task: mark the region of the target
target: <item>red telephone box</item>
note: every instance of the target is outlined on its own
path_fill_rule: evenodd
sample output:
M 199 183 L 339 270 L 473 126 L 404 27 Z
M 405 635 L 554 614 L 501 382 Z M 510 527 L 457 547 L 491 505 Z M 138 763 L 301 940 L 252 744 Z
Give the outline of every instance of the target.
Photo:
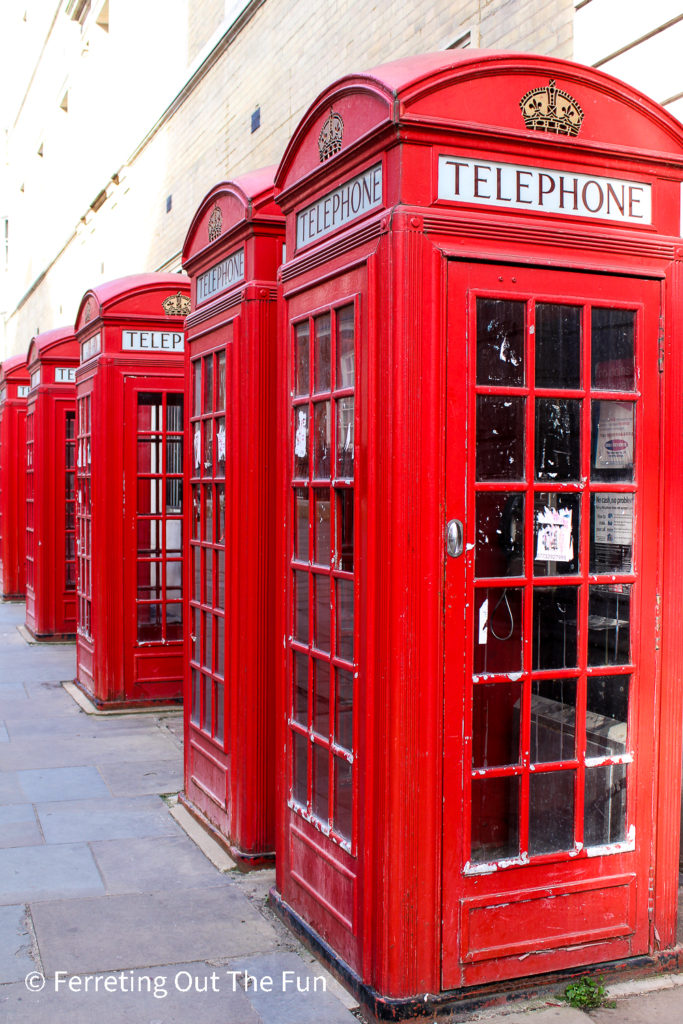
M 273 858 L 274 840 L 275 633 L 274 624 L 276 569 L 272 555 L 275 528 L 276 274 L 282 258 L 284 219 L 274 200 L 273 167 L 216 185 L 206 196 L 193 219 L 183 250 L 183 263 L 191 277 L 193 311 L 188 318 L 187 394 L 192 442 L 187 448 L 187 486 L 192 495 L 192 518 L 187 524 L 186 547 L 191 552 L 186 591 L 192 645 L 186 667 L 185 801 L 191 811 L 220 837 L 242 867 L 257 867 Z
M 287 223 L 283 332 L 283 569 L 287 594 L 280 690 L 281 751 L 276 905 L 357 989 L 363 1002 L 380 1016 L 438 1007 L 499 981 L 608 961 L 675 963 L 681 728 L 681 470 L 681 196 L 683 129 L 663 108 L 601 72 L 542 56 L 465 51 L 416 57 L 342 80 L 320 94 L 294 135 L 275 177 Z
M 184 657 L 183 596 L 183 538 L 184 318 L 189 309 L 189 283 L 185 275 L 153 273 L 120 278 L 85 292 L 75 324 L 82 362 L 77 373 L 77 522 L 78 594 L 77 683 L 97 706 L 112 708 L 164 704 L 181 701 Z
M 18 355 L 6 359 L 0 366 L 0 597 L 4 600 L 24 599 L 26 582 L 25 553 L 26 530 L 25 525 L 26 443 L 26 399 L 29 382 L 25 356 Z
M 26 627 L 37 640 L 74 639 L 76 627 L 75 503 L 75 372 L 78 363 L 78 348 L 72 328 L 57 328 L 35 336 L 29 345 L 27 363 L 30 379 L 26 415 Z

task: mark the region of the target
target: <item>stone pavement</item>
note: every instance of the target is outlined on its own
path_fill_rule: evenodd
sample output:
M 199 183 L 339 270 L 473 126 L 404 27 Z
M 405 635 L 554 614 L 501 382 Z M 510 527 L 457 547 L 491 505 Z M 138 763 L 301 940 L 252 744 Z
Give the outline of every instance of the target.
M 278 1024 L 354 1024 L 361 1017 L 353 1000 L 275 918 L 265 903 L 274 872 L 239 873 L 227 861 L 219 871 L 174 819 L 174 796 L 182 786 L 182 717 L 178 712 L 88 716 L 60 683 L 75 676 L 74 645 L 29 645 L 15 628 L 24 621 L 24 605 L 0 603 L 0 1023 L 19 1024 Z M 651 979 L 612 993 L 622 995 L 616 1008 L 590 1014 L 596 1024 L 683 1024 L 683 977 Z M 511 1024 L 589 1024 L 588 1015 L 560 1004 L 549 994 L 530 1003 L 469 1015 L 454 1014 L 452 1019 Z

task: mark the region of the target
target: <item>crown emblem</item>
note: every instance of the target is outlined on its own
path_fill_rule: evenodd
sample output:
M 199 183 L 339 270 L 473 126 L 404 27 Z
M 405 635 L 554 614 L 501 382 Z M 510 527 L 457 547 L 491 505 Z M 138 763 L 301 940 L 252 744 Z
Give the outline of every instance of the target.
M 341 115 L 335 112 L 330 107 L 330 115 L 324 123 L 320 132 L 318 142 L 319 153 L 321 162 L 325 161 L 340 151 L 342 146 L 344 123 Z
M 521 99 L 520 106 L 526 127 L 531 130 L 550 132 L 561 135 L 576 136 L 580 129 L 584 114 L 579 104 L 567 93 L 556 88 L 555 81 L 550 81 L 547 87 L 539 87 L 528 92 Z
M 213 209 L 208 222 L 208 238 L 210 242 L 215 241 L 220 235 L 222 231 L 222 212 L 217 202 Z
M 190 299 L 186 296 L 183 296 L 179 290 L 175 295 L 170 295 L 163 301 L 162 305 L 166 315 L 170 316 L 185 315 L 189 314 L 191 307 Z
M 95 305 L 92 299 L 89 299 L 86 305 L 84 312 L 84 323 L 88 323 L 92 318 L 94 314 L 95 310 Z

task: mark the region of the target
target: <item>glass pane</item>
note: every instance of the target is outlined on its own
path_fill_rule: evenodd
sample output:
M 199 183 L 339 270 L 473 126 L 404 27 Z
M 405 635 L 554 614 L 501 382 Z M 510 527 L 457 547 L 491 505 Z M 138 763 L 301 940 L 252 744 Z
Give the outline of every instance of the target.
M 354 471 L 354 397 L 350 396 L 337 400 L 336 404 L 337 416 L 337 427 L 336 442 L 337 448 L 336 475 L 340 478 L 353 479 Z
M 223 616 L 215 616 L 216 640 L 216 659 L 214 668 L 215 674 L 225 677 L 225 621 Z
M 498 396 L 481 396 L 477 397 L 476 451 L 476 480 L 520 480 L 524 478 L 524 399 Z
M 307 478 L 309 470 L 309 449 L 308 451 L 309 437 L 308 412 L 307 407 L 298 407 L 294 409 L 295 432 L 294 445 L 294 476 L 297 477 Z
M 138 548 L 138 554 L 143 556 L 152 557 L 161 557 L 162 553 L 162 526 L 163 520 L 157 519 L 145 519 L 139 518 L 137 524 Z
M 196 663 L 200 663 L 200 612 L 195 607 L 192 611 L 192 652 L 191 657 Z
M 183 396 L 178 394 L 167 394 L 167 430 L 175 432 L 183 432 Z M 177 472 L 182 472 L 182 463 L 179 469 L 172 471 Z
M 183 440 L 179 437 L 171 437 L 166 439 L 166 472 L 170 474 L 182 475 L 183 470 L 182 458 L 183 452 Z
M 594 308 L 591 312 L 591 342 L 592 384 L 595 389 L 633 391 L 635 386 L 634 345 L 635 323 L 635 311 L 614 309 Z
M 336 317 L 337 323 L 337 346 L 336 350 L 337 362 L 336 388 L 338 389 L 354 387 L 355 379 L 354 313 L 354 305 L 349 305 L 337 311 Z
M 292 717 L 304 727 L 308 727 L 308 656 L 293 651 L 293 684 Z
M 175 602 L 166 604 L 166 641 L 178 641 L 184 639 L 183 628 L 183 605 L 179 602 Z
M 314 478 L 330 478 L 330 401 L 325 401 L 314 404 Z
M 329 566 L 331 558 L 330 502 L 330 493 L 328 489 L 317 489 L 313 491 L 314 497 L 314 561 L 318 564 Z
M 201 592 L 201 557 L 202 549 L 198 546 L 193 547 L 194 568 L 193 577 L 194 581 L 193 586 L 193 598 L 198 601 L 201 600 L 200 594 Z
M 519 856 L 519 778 L 513 777 L 488 779 L 473 779 L 472 784 L 472 809 L 471 860 L 475 862 L 488 862 Z
M 473 769 L 519 764 L 521 693 L 521 682 L 507 682 L 496 684 L 478 684 L 473 687 L 472 758 Z
M 354 566 L 354 493 L 352 489 L 344 488 L 335 491 L 337 506 L 337 543 L 336 548 L 337 568 L 343 571 L 353 572 Z
M 328 312 L 314 319 L 314 392 L 330 391 L 331 377 L 331 318 Z
M 162 395 L 158 392 L 147 393 L 142 391 L 138 396 L 137 428 L 139 432 L 161 431 L 162 427 Z
M 206 412 L 213 410 L 213 353 L 204 357 L 204 390 L 203 411 Z
M 213 542 L 213 485 L 209 484 L 203 486 L 204 498 L 204 540 L 208 542 Z
M 200 539 L 201 511 L 201 488 L 195 484 L 192 488 L 192 539 Z
M 218 544 L 225 544 L 225 484 L 216 484 L 216 534 L 215 539 Z
M 329 653 L 331 649 L 331 638 L 330 634 L 331 622 L 330 595 L 330 576 L 316 574 L 313 576 L 315 609 L 315 630 L 313 642 L 316 648 Z
M 216 409 L 220 411 L 226 409 L 226 352 L 223 350 L 217 353 L 217 368 L 216 391 Z
M 536 493 L 534 501 L 534 574 L 539 577 L 577 573 L 579 568 L 579 514 L 581 499 L 579 494 Z
M 309 559 L 309 524 L 308 513 L 309 507 L 308 488 L 298 488 L 294 490 L 295 513 L 295 540 L 294 555 L 297 560 L 307 562 Z
M 162 483 L 161 479 L 142 478 L 138 478 L 137 485 L 137 509 L 139 513 L 146 514 L 160 513 L 162 511 L 161 496 L 161 489 Z
M 162 473 L 162 461 L 161 442 L 157 439 L 138 439 L 137 448 L 138 455 L 137 460 L 137 469 L 138 473 L 147 474 Z
M 522 590 L 518 588 L 484 588 L 475 590 L 474 611 L 474 632 L 475 636 L 474 651 L 474 674 L 497 672 L 513 672 L 522 670 Z
M 200 707 L 200 674 L 196 669 L 192 669 L 191 675 L 192 681 L 191 714 L 191 722 L 196 725 L 199 725 Z
M 329 752 L 327 748 L 323 748 L 313 744 L 313 813 L 327 824 L 329 820 Z
M 352 765 L 342 758 L 334 756 L 334 803 L 333 826 L 336 832 L 350 843 L 352 837 Z
M 217 583 L 216 606 L 225 610 L 225 552 L 222 548 L 217 551 Z
M 313 658 L 314 682 L 314 691 L 315 695 L 313 713 L 313 730 L 327 738 L 329 734 L 330 722 L 330 666 L 328 662 Z
M 476 298 L 477 334 L 477 367 L 476 371 L 477 385 L 491 385 L 522 386 L 524 382 L 525 302 L 486 298 Z
M 166 542 L 166 554 L 170 556 L 178 556 L 182 555 L 182 526 L 183 524 L 181 519 L 167 519 L 165 524 Z
M 203 680 L 204 696 L 201 729 L 209 733 L 211 732 L 212 714 L 212 680 L 208 677 L 204 675 Z
M 578 587 L 539 587 L 534 589 L 533 600 L 533 636 L 532 663 L 534 669 L 574 668 L 577 662 L 577 617 Z
M 580 474 L 580 423 L 581 401 L 570 399 L 538 398 L 536 402 L 535 474 L 537 480 L 570 481 L 578 481 Z
M 219 477 L 225 477 L 226 457 L 226 435 L 225 418 L 221 417 L 216 420 L 216 475 Z
M 549 679 L 547 680 L 532 680 L 531 693 L 530 757 L 532 763 L 542 763 L 574 759 L 576 755 L 575 735 L 576 721 L 576 701 L 577 683 L 576 679 Z
M 523 574 L 524 524 L 524 512 L 525 496 L 520 493 L 481 492 L 476 495 L 476 503 L 475 574 L 477 578 L 515 576 Z
M 294 599 L 294 639 L 306 645 L 309 641 L 309 611 L 308 572 L 296 571 L 293 573 Z
M 213 603 L 213 550 L 210 548 L 203 548 L 204 560 L 204 588 L 202 598 L 202 602 L 211 607 Z
M 584 845 L 588 847 L 605 845 L 624 841 L 626 837 L 626 800 L 627 766 L 623 765 L 587 767 L 585 775 L 584 816 Z
M 336 743 L 350 751 L 353 749 L 353 700 L 354 682 L 352 673 L 341 669 L 335 669 L 336 687 L 335 710 L 335 729 L 334 733 Z
M 309 745 L 307 737 L 292 731 L 293 751 L 293 767 L 292 796 L 293 800 L 303 807 L 307 807 L 308 773 L 308 753 Z
M 137 568 L 137 593 L 138 599 L 145 600 L 161 600 L 163 597 L 162 584 L 162 566 L 160 562 L 148 562 L 138 561 Z
M 593 676 L 587 678 L 586 751 L 586 757 L 616 756 L 626 753 L 630 676 L 617 676 Z
M 183 482 L 182 478 L 171 478 L 166 480 L 165 498 L 166 498 L 165 510 L 167 514 L 173 514 L 180 515 L 183 511 Z
M 201 461 L 201 422 L 196 422 L 193 427 L 193 475 L 196 476 L 200 475 Z
M 203 642 L 202 663 L 204 667 L 211 671 L 213 666 L 213 615 L 207 612 L 203 612 L 203 619 L 204 626 L 203 633 Z
M 224 700 L 224 686 L 220 683 L 215 683 L 216 705 L 215 739 L 221 744 L 224 742 L 224 719 L 225 715 Z
M 192 414 L 197 417 L 201 412 L 201 359 L 193 360 L 193 407 Z
M 634 404 L 630 402 L 609 401 L 603 400 L 592 402 L 592 451 L 591 476 L 592 480 L 616 482 L 629 482 L 633 481 L 634 457 Z
M 154 642 L 162 640 L 162 611 L 163 605 L 159 603 L 152 604 L 138 604 L 137 615 L 137 631 L 138 641 L 143 642 Z
M 547 303 L 538 303 L 536 307 L 535 346 L 535 383 L 537 388 L 570 389 L 578 389 L 581 383 L 580 370 L 581 340 L 581 307 Z
M 588 666 L 628 664 L 630 656 L 630 586 L 618 584 L 612 585 L 593 585 L 589 589 L 588 626 Z
M 529 782 L 529 854 L 534 855 L 574 849 L 574 837 L 575 771 L 559 771 L 531 774 Z
M 338 579 L 336 583 L 336 654 L 338 658 L 353 662 L 354 644 L 354 587 L 353 580 L 344 580 Z
M 211 419 L 203 421 L 204 442 L 203 463 L 203 475 L 208 476 L 213 475 L 214 466 L 213 461 L 213 423 Z
M 305 395 L 309 393 L 309 323 L 305 322 L 296 325 L 295 332 L 295 395 Z
M 633 516 L 634 494 L 598 492 L 591 495 L 590 565 L 588 570 L 592 573 L 628 574 L 632 572 L 633 530 Z

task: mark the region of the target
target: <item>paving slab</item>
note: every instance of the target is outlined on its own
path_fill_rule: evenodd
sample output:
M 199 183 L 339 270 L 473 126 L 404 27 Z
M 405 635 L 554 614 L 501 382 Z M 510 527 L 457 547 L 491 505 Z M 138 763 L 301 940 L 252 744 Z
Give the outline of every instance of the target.
M 244 959 L 230 963 L 230 969 L 239 972 L 238 983 L 243 987 L 250 1002 L 262 1020 L 276 1021 L 280 1024 L 318 1024 L 323 1021 L 327 1024 L 357 1024 L 357 1019 L 328 989 L 327 973 L 307 965 L 297 954 L 290 952 L 274 952 Z
M 641 995 L 617 1000 L 616 1008 L 612 1009 L 605 1008 L 593 1011 L 588 1016 L 597 1024 L 668 1024 L 680 1024 L 683 1019 L 683 986 L 679 986 L 654 992 L 650 991 Z
M 30 803 L 0 806 L 0 849 L 38 845 L 44 842 L 42 834 L 37 821 L 33 807 Z
M 182 754 L 179 750 L 174 757 L 160 760 L 102 765 L 99 772 L 112 794 L 117 797 L 179 792 L 183 786 L 183 765 Z
M 19 700 L 28 701 L 28 694 L 22 683 L 18 681 L 4 681 L 0 683 L 0 706 L 4 707 L 7 702 Z M 2 678 L 2 673 L 0 668 L 0 678 Z
M 32 942 L 27 923 L 27 914 L 26 907 L 22 904 L 10 906 L 0 907 L 0 985 L 16 981 L 23 980 L 28 972 L 35 969 L 35 963 L 31 955 Z
M 38 744 L 35 737 L 28 736 L 13 741 L 6 745 L 0 745 L 0 770 L 8 770 L 78 766 L 89 764 L 103 765 L 125 761 L 146 761 L 159 758 L 165 760 L 175 755 L 177 747 L 172 739 L 157 730 L 151 733 L 147 732 L 92 736 L 75 735 L 71 736 L 56 735 L 47 742 Z
M 0 742 L 9 742 L 9 736 L 7 730 L 6 725 L 4 721 L 0 721 Z
M 90 847 L 103 879 L 107 893 L 115 894 L 160 891 L 174 889 L 183 890 L 193 888 L 222 886 L 226 884 L 226 876 L 218 872 L 197 847 L 180 834 L 171 837 L 138 839 L 114 840 L 90 843 Z
M 28 801 L 35 803 L 51 801 L 65 801 L 86 798 L 111 799 L 111 795 L 100 774 L 94 766 L 22 770 L 16 773 L 18 781 Z
M 41 956 L 47 976 L 61 970 L 73 973 L 114 970 L 226 957 L 243 956 L 276 948 L 277 932 L 233 885 L 207 889 L 175 890 L 150 894 L 113 896 L 75 900 L 59 900 L 32 904 L 32 913 Z
M 0 850 L 0 904 L 8 904 L 60 897 L 90 896 L 104 892 L 103 884 L 90 849 L 84 844 L 61 844 L 63 845 L 25 847 Z
M 162 965 L 156 968 L 97 975 L 87 985 L 83 974 L 56 982 L 50 977 L 41 992 L 28 992 L 24 983 L 0 986 L 0 1019 L 15 1024 L 53 1024 L 64 1021 L 70 1024 L 92 1024 L 97 1021 L 113 1024 L 208 1024 L 280 1024 L 277 1017 L 265 1020 L 256 1013 L 244 992 L 238 985 L 234 991 L 223 969 L 203 963 Z M 99 977 L 98 991 L 92 990 Z
M 11 771 L 2 771 L 0 774 L 0 806 L 5 806 L 9 804 L 23 803 L 26 802 L 26 798 L 19 785 L 16 773 Z
M 168 813 L 168 808 L 160 798 L 153 796 L 113 799 L 108 796 L 105 800 L 96 799 L 74 800 L 36 804 L 36 810 L 47 844 L 55 844 L 126 838 L 177 835 L 179 830 Z

